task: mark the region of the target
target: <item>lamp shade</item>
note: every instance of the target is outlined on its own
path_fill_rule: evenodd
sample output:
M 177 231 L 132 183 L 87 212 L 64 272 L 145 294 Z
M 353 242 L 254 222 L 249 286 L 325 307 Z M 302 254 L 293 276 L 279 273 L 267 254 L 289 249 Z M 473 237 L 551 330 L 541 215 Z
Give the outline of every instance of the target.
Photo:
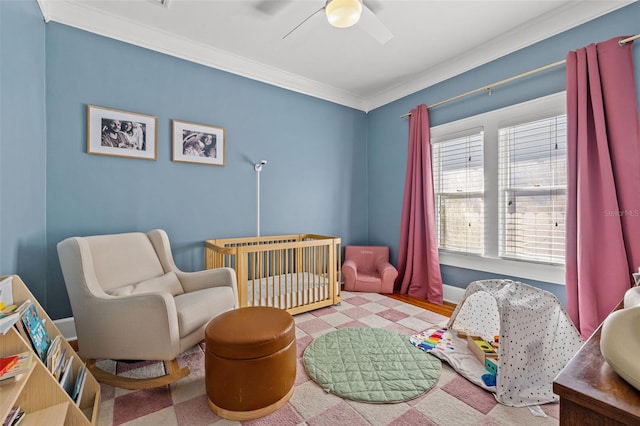
M 357 23 L 361 15 L 362 9 L 362 4 L 360 0 L 331 0 L 326 6 L 325 11 L 328 21 L 333 26 L 339 28 L 347 28 Z

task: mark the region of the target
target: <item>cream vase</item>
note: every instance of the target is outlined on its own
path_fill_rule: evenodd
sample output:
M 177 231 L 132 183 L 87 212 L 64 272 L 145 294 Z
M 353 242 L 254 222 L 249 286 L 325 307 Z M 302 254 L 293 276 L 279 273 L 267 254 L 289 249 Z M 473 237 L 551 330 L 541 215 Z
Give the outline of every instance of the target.
M 602 327 L 600 345 L 602 355 L 616 373 L 635 388 L 640 390 L 640 363 L 637 358 L 640 353 L 640 287 L 634 287 L 626 292 L 624 299 L 624 308 L 611 313 L 604 321 Z

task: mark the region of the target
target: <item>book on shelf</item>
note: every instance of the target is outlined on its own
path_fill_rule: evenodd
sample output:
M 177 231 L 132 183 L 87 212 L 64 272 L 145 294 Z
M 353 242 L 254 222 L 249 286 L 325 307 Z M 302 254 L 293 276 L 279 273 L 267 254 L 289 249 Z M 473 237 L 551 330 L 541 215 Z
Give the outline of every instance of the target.
M 78 406 L 79 406 L 84 386 L 86 379 L 86 363 L 83 364 L 78 373 L 72 394 L 71 395 L 72 398 Z
M 48 349 L 51 344 L 51 339 L 45 327 L 44 323 L 37 310 L 36 306 L 31 302 L 26 308 L 25 312 L 21 316 L 21 320 L 24 330 L 36 353 L 41 360 L 45 362 Z
M 28 299 L 19 306 L 13 305 L 5 309 L 6 314 L 4 316 L 0 316 L 0 334 L 4 335 L 14 325 L 19 321 L 21 315 L 25 312 L 27 307 L 32 303 Z
M 70 355 L 68 359 L 66 360 L 61 378 L 60 379 L 60 384 L 70 397 L 72 395 L 74 384 L 73 372 L 73 368 L 72 368 L 74 356 Z
M 15 406 L 11 408 L 11 409 L 4 420 L 3 425 L 4 426 L 12 426 L 17 417 L 20 412 L 20 408 L 19 406 Z
M 4 310 L 7 307 L 13 305 L 12 282 L 12 277 L 10 276 L 0 281 L 0 310 Z
M 65 366 L 66 356 L 66 352 L 67 352 L 66 348 L 63 348 L 61 352 L 60 356 L 52 372 L 53 375 L 56 380 L 60 381 L 62 373 L 63 373 L 63 369 Z
M 16 304 L 12 304 L 8 306 L 3 302 L 0 302 L 0 319 L 11 315 L 14 314 L 17 309 L 17 305 Z
M 55 369 L 57 365 L 62 352 L 61 349 L 61 335 L 57 335 L 53 340 L 50 345 L 46 355 L 46 359 L 45 363 L 49 371 L 53 374 Z
M 12 426 L 16 426 L 21 423 L 24 418 L 25 412 L 21 410 L 18 410 L 14 417 L 12 421 L 9 425 Z
M 10 330 L 12 326 L 18 322 L 19 318 L 19 314 L 15 313 L 14 313 L 1 318 L 0 319 L 0 334 L 4 335 L 6 334 L 8 330 Z
M 0 358 L 0 378 L 3 375 L 18 362 L 19 358 L 18 355 L 11 355 L 9 356 Z
M 31 366 L 32 358 L 32 351 L 26 351 L 15 355 L 19 358 L 11 367 L 0 376 L 0 384 L 5 383 L 23 373 L 27 372 Z

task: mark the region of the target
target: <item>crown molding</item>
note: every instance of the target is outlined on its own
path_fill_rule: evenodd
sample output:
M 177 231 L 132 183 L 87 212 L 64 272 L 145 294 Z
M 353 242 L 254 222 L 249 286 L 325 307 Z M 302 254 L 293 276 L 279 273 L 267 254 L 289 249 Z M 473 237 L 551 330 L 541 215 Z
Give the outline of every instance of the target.
M 525 25 L 508 32 L 478 48 L 469 51 L 465 54 L 423 72 L 415 78 L 399 85 L 381 91 L 366 98 L 364 106 L 367 112 L 412 94 L 453 77 L 558 34 L 630 4 L 638 0 L 627 0 L 625 1 L 575 1 L 529 22 Z M 435 99 L 431 104 L 442 100 Z
M 560 9 L 532 21 L 491 41 L 456 58 L 424 71 L 411 80 L 365 97 L 313 80 L 196 42 L 158 29 L 141 25 L 132 21 L 85 6 L 81 1 L 37 0 L 45 21 L 56 22 L 213 68 L 366 112 L 387 104 L 496 59 L 574 27 L 636 1 L 575 1 Z
M 273 67 L 196 42 L 156 28 L 147 27 L 121 17 L 99 11 L 75 1 L 38 0 L 45 19 L 59 23 L 172 56 L 258 81 L 363 111 L 364 100 L 355 94 Z
M 47 0 L 37 0 L 37 2 L 43 16 L 45 22 L 48 23 L 50 20 L 49 5 L 51 3 Z

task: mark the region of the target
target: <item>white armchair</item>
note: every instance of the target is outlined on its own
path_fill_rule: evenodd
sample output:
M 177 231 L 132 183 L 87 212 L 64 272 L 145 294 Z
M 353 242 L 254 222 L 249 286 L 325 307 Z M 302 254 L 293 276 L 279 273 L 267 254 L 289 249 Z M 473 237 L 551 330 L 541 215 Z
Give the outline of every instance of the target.
M 238 302 L 235 272 L 229 268 L 220 268 L 195 272 L 181 272 L 174 263 L 167 234 L 162 230 L 153 230 L 147 233 L 140 232 L 68 238 L 57 244 L 59 258 L 75 321 L 80 355 L 87 360 L 87 366 L 99 381 L 123 388 L 138 389 L 160 386 L 174 382 L 189 374 L 188 366 L 180 369 L 175 357 L 204 339 L 204 330 L 211 319 L 224 312 L 237 308 Z M 132 360 L 167 360 L 167 374 L 159 377 L 140 379 L 133 379 L 116 376 L 98 368 L 95 359 Z

